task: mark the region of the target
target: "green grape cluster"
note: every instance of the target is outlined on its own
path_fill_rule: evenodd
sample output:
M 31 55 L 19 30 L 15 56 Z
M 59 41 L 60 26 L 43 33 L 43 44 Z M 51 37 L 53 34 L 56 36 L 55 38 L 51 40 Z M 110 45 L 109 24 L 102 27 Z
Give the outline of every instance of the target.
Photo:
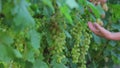
M 16 63 L 13 61 L 11 61 L 7 67 L 12 68 L 21 68 L 20 64 Z
M 7 26 L 2 23 L 3 21 L 3 19 L 0 19 L 0 32 L 7 32 L 8 28 Z
M 37 19 L 36 17 L 35 22 L 36 20 L 36 26 L 35 24 L 36 29 L 39 29 L 41 26 L 41 19 Z
M 72 49 L 71 54 L 72 52 L 73 63 L 78 63 L 79 60 L 78 60 L 80 56 L 80 52 L 79 45 L 74 45 L 74 47 Z
M 23 35 L 19 34 L 18 34 L 14 37 L 16 37 L 15 40 L 16 38 L 14 45 L 15 43 L 15 47 L 18 51 L 23 52 L 24 50 L 24 39 Z
M 88 30 L 87 27 L 81 26 L 85 23 L 76 23 L 72 30 L 71 31 L 72 36 L 74 40 L 74 45 L 71 52 L 73 61 L 73 63 L 78 63 L 79 66 L 77 67 L 82 68 L 86 68 L 86 61 L 85 57 L 89 48 L 90 41 L 91 37 L 91 35 L 90 35 Z
M 73 61 L 73 63 L 78 63 L 80 55 L 80 48 L 79 47 L 81 46 L 79 46 L 81 39 L 80 39 L 82 35 L 82 29 L 81 22 L 80 24 L 79 22 L 75 24 L 71 31 L 72 36 L 74 40 L 75 40 L 74 45 L 71 52 Z
M 51 54 L 54 56 L 52 56 L 54 60 L 56 57 L 56 62 L 61 63 L 62 59 L 66 58 L 65 57 L 63 50 L 65 49 L 65 45 L 66 41 L 65 42 L 66 37 L 65 33 L 60 29 L 57 23 L 52 23 L 51 30 L 51 35 L 52 45 L 50 46 L 54 49 L 51 51 Z
M 87 54 L 88 48 L 89 50 L 90 40 L 92 36 L 88 33 L 87 29 L 83 30 L 83 40 L 80 42 L 82 43 L 80 47 L 80 51 L 81 49 L 80 54 L 79 61 L 80 59 L 79 63 L 82 65 L 78 67 L 81 68 L 86 68 L 86 61 L 85 57 Z

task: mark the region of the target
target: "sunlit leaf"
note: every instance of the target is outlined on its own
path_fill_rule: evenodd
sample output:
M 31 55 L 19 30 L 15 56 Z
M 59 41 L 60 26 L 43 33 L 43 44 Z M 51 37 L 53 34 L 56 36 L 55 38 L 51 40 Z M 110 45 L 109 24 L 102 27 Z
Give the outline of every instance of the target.
M 32 47 L 36 49 L 40 48 L 40 39 L 41 39 L 40 35 L 37 31 L 33 30 L 30 30 L 28 34 L 29 34 L 30 39 Z
M 0 44 L 0 61 L 6 62 L 10 62 L 10 60 L 14 58 L 14 56 L 12 48 L 9 46 L 5 46 L 7 45 Z
M 17 58 L 22 58 L 22 54 L 17 50 L 15 48 L 14 53 Z
M 61 7 L 60 8 L 61 13 L 65 16 L 69 23 L 72 24 L 73 22 L 71 17 L 69 8 L 65 5 Z
M 100 13 L 98 9 L 97 9 L 95 5 L 90 2 L 87 2 L 87 4 L 90 8 L 97 18 L 100 18 Z
M 44 4 L 51 8 L 54 14 L 55 11 L 54 8 L 52 4 L 52 1 L 48 0 L 42 0 Z
M 78 4 L 77 3 L 75 0 L 66 0 L 66 4 L 71 8 L 78 8 Z

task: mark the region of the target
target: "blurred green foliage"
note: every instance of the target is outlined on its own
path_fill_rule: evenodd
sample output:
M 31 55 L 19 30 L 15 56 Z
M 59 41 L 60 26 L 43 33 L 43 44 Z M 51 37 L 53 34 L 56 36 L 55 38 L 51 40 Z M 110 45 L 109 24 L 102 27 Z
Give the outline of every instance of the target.
M 119 64 L 120 62 L 120 42 L 118 41 L 107 40 L 103 38 L 97 36 L 89 30 L 87 26 L 87 22 L 90 21 L 95 22 L 97 18 L 101 18 L 103 22 L 104 22 L 104 27 L 109 30 L 113 32 L 117 32 L 120 31 L 120 7 L 120 1 L 118 0 L 108 0 L 108 5 L 109 9 L 108 12 L 103 11 L 103 10 L 100 5 L 96 6 L 94 5 L 90 2 L 86 0 L 0 0 L 0 68 L 80 68 L 85 68 L 81 63 L 83 58 L 85 58 L 85 62 L 86 68 L 101 68 L 106 67 L 111 68 L 115 64 Z M 74 47 L 75 42 L 79 42 L 78 46 L 80 47 L 76 48 L 81 50 L 79 52 L 78 50 L 78 55 L 84 53 L 83 57 L 79 56 L 78 63 L 74 63 L 73 61 L 72 54 L 71 52 Z M 71 33 L 71 29 L 72 31 L 76 25 L 76 24 L 80 25 L 77 29 L 77 26 L 75 30 L 73 33 Z M 106 16 L 103 20 L 100 15 L 105 12 Z M 85 46 L 88 46 L 89 50 L 84 52 L 84 50 L 88 48 L 81 49 Z M 91 42 L 89 46 L 85 44 L 90 41 Z M 92 39 L 87 36 L 86 37 L 87 33 L 90 37 L 92 34 Z M 74 36 L 74 32 L 77 34 L 75 34 L 78 38 Z M 81 31 L 81 35 L 79 35 L 79 31 Z

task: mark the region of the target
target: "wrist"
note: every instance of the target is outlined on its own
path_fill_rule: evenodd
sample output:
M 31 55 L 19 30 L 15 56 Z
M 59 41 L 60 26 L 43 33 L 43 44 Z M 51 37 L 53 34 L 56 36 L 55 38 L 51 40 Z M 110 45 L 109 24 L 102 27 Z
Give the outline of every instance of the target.
M 112 32 L 109 32 L 106 36 L 107 39 L 112 40 L 114 39 L 114 36 Z
M 115 38 L 114 37 L 114 33 L 111 32 L 109 38 L 110 40 L 114 40 Z
M 115 32 L 117 33 L 111 33 L 111 35 L 110 39 L 113 40 L 120 40 L 120 32 Z

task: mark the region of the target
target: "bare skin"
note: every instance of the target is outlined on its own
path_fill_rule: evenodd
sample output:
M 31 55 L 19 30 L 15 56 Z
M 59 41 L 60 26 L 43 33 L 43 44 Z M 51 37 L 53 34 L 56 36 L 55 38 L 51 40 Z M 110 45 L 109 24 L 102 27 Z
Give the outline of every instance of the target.
M 97 35 L 105 38 L 111 40 L 120 40 L 120 32 L 118 32 L 114 33 L 107 30 L 103 27 L 102 28 L 99 24 L 95 23 L 93 24 L 92 22 L 88 22 L 88 25 L 91 31 L 95 33 Z M 102 5 L 108 1 L 106 0 L 100 0 L 96 1 L 101 3 L 101 5 Z M 95 0 L 90 0 L 91 2 Z
M 106 0 L 96 0 L 96 1 L 95 4 L 100 3 L 102 5 L 108 1 Z M 90 2 L 94 2 L 95 0 L 90 0 Z
M 99 0 L 101 3 L 102 4 L 106 3 L 108 1 L 106 0 Z
M 99 24 L 95 23 L 93 24 L 92 22 L 88 22 L 88 26 L 92 32 L 93 32 L 97 35 L 105 38 L 111 40 L 120 40 L 120 32 L 116 32 L 116 33 L 111 32 L 100 26 Z

